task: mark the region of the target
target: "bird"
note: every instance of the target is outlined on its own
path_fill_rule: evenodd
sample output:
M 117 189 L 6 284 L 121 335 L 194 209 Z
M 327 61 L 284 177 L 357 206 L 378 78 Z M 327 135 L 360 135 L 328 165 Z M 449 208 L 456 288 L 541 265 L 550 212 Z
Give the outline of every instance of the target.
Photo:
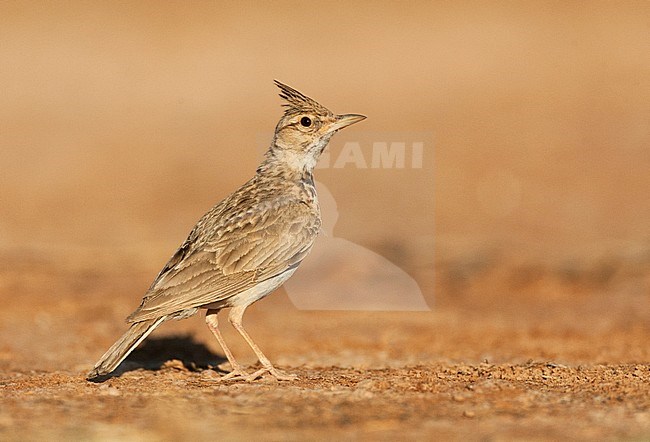
M 108 376 L 152 331 L 166 321 L 191 317 L 201 310 L 206 310 L 205 321 L 224 353 L 231 367 L 230 371 L 220 376 L 219 380 L 238 380 L 253 381 L 267 374 L 279 380 L 295 380 L 296 376 L 277 369 L 255 343 L 243 326 L 243 315 L 250 305 L 270 294 L 290 277 L 310 251 L 321 228 L 321 216 L 313 175 L 318 160 L 335 132 L 365 119 L 365 115 L 353 114 L 337 115 L 311 98 L 291 87 L 275 80 L 285 110 L 277 124 L 271 143 L 253 177 L 206 213 L 197 223 L 185 240 L 161 270 L 145 294 L 139 307 L 125 319 L 130 327 L 106 352 L 87 375 L 88 381 Z M 261 368 L 251 373 L 236 361 L 219 330 L 218 312 L 229 307 L 228 321 L 247 343 L 258 358 Z

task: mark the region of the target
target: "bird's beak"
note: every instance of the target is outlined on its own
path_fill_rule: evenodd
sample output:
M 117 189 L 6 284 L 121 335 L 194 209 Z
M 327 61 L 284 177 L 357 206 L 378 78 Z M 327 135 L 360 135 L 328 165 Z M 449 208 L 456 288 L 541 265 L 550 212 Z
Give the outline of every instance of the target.
M 344 115 L 338 115 L 335 117 L 335 121 L 330 127 L 329 131 L 334 132 L 351 125 L 366 119 L 366 116 L 355 114 L 346 114 Z

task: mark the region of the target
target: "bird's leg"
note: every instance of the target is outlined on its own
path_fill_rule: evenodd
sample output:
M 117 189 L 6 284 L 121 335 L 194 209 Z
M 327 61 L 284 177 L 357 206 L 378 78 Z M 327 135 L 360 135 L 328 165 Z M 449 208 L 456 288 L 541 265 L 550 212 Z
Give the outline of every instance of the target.
M 248 374 L 235 359 L 232 353 L 226 344 L 224 339 L 218 327 L 218 320 L 217 315 L 220 310 L 210 309 L 206 313 L 206 324 L 219 343 L 223 351 L 231 366 L 232 370 L 228 373 L 220 378 L 219 380 L 227 380 L 236 377 L 246 377 Z
M 283 373 L 275 368 L 267 357 L 262 352 L 243 327 L 242 320 L 244 312 L 247 306 L 236 306 L 231 309 L 228 319 L 233 326 L 247 342 L 258 358 L 263 367 L 263 368 L 249 375 L 240 377 L 248 381 L 252 381 L 259 377 L 263 374 L 267 372 L 279 380 L 293 380 L 297 379 L 297 375 Z

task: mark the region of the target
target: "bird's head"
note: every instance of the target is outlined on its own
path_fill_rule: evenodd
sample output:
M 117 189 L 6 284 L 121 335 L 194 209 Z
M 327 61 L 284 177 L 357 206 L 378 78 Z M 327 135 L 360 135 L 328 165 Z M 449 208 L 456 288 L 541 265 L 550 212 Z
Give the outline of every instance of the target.
M 267 155 L 283 162 L 293 169 L 311 172 L 333 134 L 339 130 L 367 118 L 362 115 L 352 114 L 336 115 L 322 105 L 292 88 L 276 80 L 275 84 L 281 89 L 280 96 L 287 102 L 283 104 L 287 109 L 276 127 L 273 143 Z

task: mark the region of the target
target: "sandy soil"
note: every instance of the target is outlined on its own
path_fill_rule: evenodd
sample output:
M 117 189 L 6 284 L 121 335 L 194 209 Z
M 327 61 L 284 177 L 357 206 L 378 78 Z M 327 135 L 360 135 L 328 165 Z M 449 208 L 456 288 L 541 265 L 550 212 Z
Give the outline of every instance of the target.
M 470 439 L 641 438 L 650 436 L 650 349 L 646 342 L 650 331 L 650 305 L 646 293 L 650 284 L 650 253 L 626 265 L 612 258 L 604 272 L 602 262 L 569 271 L 549 265 L 535 266 L 513 259 L 487 258 L 481 266 L 461 260 L 436 264 L 436 298 L 433 312 L 334 312 L 297 310 L 282 291 L 253 306 L 245 318 L 250 332 L 278 366 L 299 376 L 297 381 L 279 382 L 267 377 L 252 383 L 217 381 L 224 359 L 200 317 L 167 324 L 124 362 L 113 377 L 100 384 L 86 381 L 83 374 L 124 329 L 122 319 L 139 301 L 136 291 L 152 276 L 134 268 L 133 262 L 115 262 L 108 272 L 21 255 L 4 256 L 14 265 L 0 274 L 3 292 L 16 294 L 6 298 L 0 317 L 1 344 L 0 351 L 0 434 L 3 440 L 46 439 L 125 440 L 215 439 L 366 439 L 425 438 Z M 225 335 L 244 364 L 255 364 L 254 356 L 230 329 Z

